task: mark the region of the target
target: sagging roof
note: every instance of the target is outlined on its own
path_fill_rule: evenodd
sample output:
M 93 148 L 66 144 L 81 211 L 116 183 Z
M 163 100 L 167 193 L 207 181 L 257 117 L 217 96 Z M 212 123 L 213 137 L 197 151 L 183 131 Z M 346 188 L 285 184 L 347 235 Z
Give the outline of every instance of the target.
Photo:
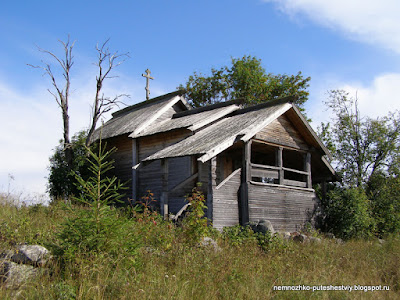
M 190 107 L 182 95 L 182 91 L 178 91 L 158 97 L 127 107 L 112 114 L 113 118 L 103 125 L 101 129 L 99 128 L 96 130 L 93 136 L 93 140 L 98 140 L 101 130 L 102 139 L 106 139 L 124 134 L 138 133 L 144 130 L 162 115 L 168 111 L 171 107 L 180 101 L 184 110 L 189 110 Z
M 266 126 L 278 117 L 293 107 L 291 103 L 294 99 L 292 96 L 285 98 L 246 108 L 237 110 L 230 115 L 223 118 L 217 122 L 201 130 L 181 141 L 168 147 L 163 149 L 148 157 L 143 161 L 149 161 L 159 159 L 191 155 L 203 155 L 197 160 L 204 162 L 231 146 L 238 140 L 247 141 L 255 135 L 260 130 Z
M 240 101 L 230 101 L 213 105 L 176 113 L 171 118 L 150 126 L 138 133 L 133 133 L 128 137 L 135 138 L 152 135 L 163 132 L 167 132 L 176 129 L 180 129 L 185 128 L 191 131 L 196 131 L 209 124 L 216 121 L 229 114 L 236 110 L 240 109 Z

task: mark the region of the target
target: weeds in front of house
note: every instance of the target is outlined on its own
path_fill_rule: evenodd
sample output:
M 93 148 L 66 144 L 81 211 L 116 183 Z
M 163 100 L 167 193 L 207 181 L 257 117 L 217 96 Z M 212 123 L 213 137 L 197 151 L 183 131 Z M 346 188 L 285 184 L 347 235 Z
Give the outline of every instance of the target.
M 392 299 L 400 297 L 400 240 L 398 236 L 387 238 L 383 243 L 375 239 L 361 240 L 350 240 L 340 245 L 334 240 L 325 239 L 318 243 L 297 243 L 282 239 L 279 235 L 254 233 L 250 227 L 236 226 L 224 229 L 222 233 L 211 230 L 204 215 L 205 208 L 204 196 L 196 187 L 187 199 L 191 204 L 188 214 L 179 226 L 163 219 L 151 204 L 156 200 L 150 190 L 142 199 L 141 205 L 123 209 L 113 207 L 107 204 L 116 199 L 115 188 L 119 186 L 116 180 L 102 177 L 108 167 L 106 162 L 107 152 L 102 152 L 101 147 L 97 154 L 92 153 L 92 180 L 79 183 L 86 191 L 78 206 L 55 201 L 51 206 L 17 206 L 7 201 L 0 201 L 0 252 L 12 248 L 21 243 L 38 244 L 50 248 L 55 256 L 46 267 L 46 271 L 16 292 L 0 287 L 0 299 L 20 298 L 25 299 L 258 299 L 282 298 L 287 299 L 351 299 L 355 298 L 376 299 Z M 390 291 L 369 292 L 328 291 L 274 291 L 272 287 L 281 285 L 289 286 L 304 285 L 373 285 L 390 286 Z M 201 239 L 211 235 L 217 240 L 220 249 L 200 246 Z
M 116 222 L 122 226 L 126 226 L 125 234 L 131 230 L 136 236 L 137 247 L 135 253 L 129 253 L 120 246 L 112 255 L 107 251 L 76 253 L 74 260 L 63 261 L 56 259 L 48 267 L 50 271 L 43 273 L 42 277 L 30 283 L 20 291 L 19 298 L 34 299 L 158 299 L 162 296 L 166 299 L 189 299 L 198 298 L 221 299 L 258 299 L 262 298 L 307 299 L 311 297 L 319 299 L 351 299 L 355 298 L 378 299 L 394 299 L 400 296 L 400 240 L 396 237 L 388 238 L 382 244 L 375 240 L 351 240 L 343 244 L 338 244 L 333 240 L 325 239 L 320 243 L 308 243 L 300 244 L 279 240 L 274 247 L 264 248 L 255 235 L 248 228 L 243 229 L 238 226 L 224 230 L 217 239 L 222 251 L 191 245 L 184 241 L 186 237 L 183 229 L 157 217 L 155 225 L 152 220 L 139 222 L 139 218 L 143 217 L 139 211 L 134 219 L 124 211 L 116 208 L 112 212 Z M 67 217 L 71 218 L 80 210 L 88 209 L 77 205 L 74 210 L 66 209 L 61 205 L 48 206 L 17 207 L 6 204 L 1 206 L 0 215 L 2 221 L 1 234 L 1 250 L 8 249 L 16 244 L 25 242 L 46 245 L 56 241 L 60 223 Z M 389 292 L 355 292 L 333 291 L 329 292 L 293 291 L 273 291 L 273 285 L 387 285 L 391 287 Z M 0 298 L 5 299 L 13 297 L 12 291 L 0 288 Z M 286 242 L 287 246 L 280 246 L 281 242 Z

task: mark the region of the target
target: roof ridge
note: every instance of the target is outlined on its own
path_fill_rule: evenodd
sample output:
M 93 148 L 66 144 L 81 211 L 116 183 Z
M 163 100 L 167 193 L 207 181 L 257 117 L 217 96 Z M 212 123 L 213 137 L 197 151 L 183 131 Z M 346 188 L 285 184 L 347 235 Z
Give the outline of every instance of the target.
M 193 114 L 195 114 L 211 110 L 218 108 L 220 108 L 231 105 L 236 104 L 241 104 L 243 103 L 243 99 L 237 99 L 233 100 L 221 102 L 214 104 L 200 107 L 191 109 L 187 111 L 178 112 L 173 115 L 172 118 L 172 119 L 181 117 Z
M 270 107 L 282 104 L 289 103 L 293 104 L 298 98 L 297 96 L 291 95 L 292 96 L 288 96 L 271 100 L 267 102 L 246 107 L 245 107 L 234 112 L 233 114 L 236 115 L 249 112 L 250 111 L 259 109 L 264 108 Z
M 162 95 L 156 97 L 151 99 L 140 102 L 130 106 L 124 108 L 113 113 L 112 112 L 112 117 L 115 117 L 125 113 L 141 107 L 157 103 L 159 101 L 163 100 L 164 98 L 173 97 L 179 95 L 183 95 L 184 92 L 182 90 L 178 90 L 173 92 L 172 92 Z

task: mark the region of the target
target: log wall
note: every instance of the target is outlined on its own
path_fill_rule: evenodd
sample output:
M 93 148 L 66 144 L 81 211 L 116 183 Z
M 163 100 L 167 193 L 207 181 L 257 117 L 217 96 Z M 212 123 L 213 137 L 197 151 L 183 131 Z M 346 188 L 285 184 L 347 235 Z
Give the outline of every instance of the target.
M 160 159 L 147 164 L 141 165 L 138 169 L 138 196 L 139 200 L 144 194 L 145 196 L 147 190 L 151 190 L 154 194 L 154 197 L 159 203 L 162 190 L 162 172 Z M 158 134 L 153 136 L 143 137 L 138 139 L 138 145 L 139 161 L 141 161 L 147 157 L 164 148 L 181 140 L 190 134 L 186 129 L 172 132 Z M 190 173 L 191 159 L 190 157 L 182 157 L 176 158 L 168 159 L 169 168 L 168 187 L 171 188 L 191 175 Z M 173 199 L 171 199 L 171 205 L 173 205 Z
M 124 200 L 132 197 L 132 165 L 133 161 L 132 156 L 132 139 L 128 137 L 128 134 L 115 137 L 106 140 L 107 149 L 112 149 L 110 148 L 117 147 L 117 151 L 112 154 L 110 158 L 114 160 L 114 169 L 110 172 L 114 175 L 118 177 L 122 182 L 126 183 L 126 187 L 129 188 L 123 192 L 126 196 Z
M 214 191 L 213 200 L 213 226 L 218 229 L 221 229 L 226 226 L 233 226 L 239 223 L 239 212 L 238 193 L 241 182 L 241 169 L 237 169 L 223 181 L 218 185 Z
M 317 204 L 317 197 L 314 191 L 309 189 L 301 189 L 279 186 L 267 185 L 260 183 L 249 182 L 249 217 L 251 222 L 256 222 L 262 219 L 269 220 L 273 225 L 275 230 L 292 232 L 301 229 L 306 222 L 310 221 L 313 212 Z

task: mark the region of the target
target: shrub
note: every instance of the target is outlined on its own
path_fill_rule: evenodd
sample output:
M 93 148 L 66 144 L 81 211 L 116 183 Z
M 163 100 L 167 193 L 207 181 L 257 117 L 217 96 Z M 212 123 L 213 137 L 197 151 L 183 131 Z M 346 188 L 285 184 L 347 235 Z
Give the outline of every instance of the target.
M 323 218 L 321 226 L 324 231 L 333 233 L 337 236 L 346 239 L 371 236 L 374 232 L 375 225 L 370 210 L 370 202 L 366 194 L 362 188 L 340 188 L 336 187 L 327 193 L 326 199 L 321 201 Z
M 54 153 L 50 158 L 49 174 L 48 181 L 48 192 L 53 201 L 60 198 L 67 199 L 73 196 L 79 196 L 79 191 L 75 174 L 78 174 L 81 178 L 86 179 L 90 176 L 90 172 L 88 170 L 89 165 L 87 160 L 88 154 L 85 143 L 87 132 L 85 131 L 81 131 L 74 135 L 71 140 L 71 146 L 73 158 L 71 168 L 69 169 L 66 161 L 63 142 L 62 139 L 59 145 L 55 148 Z
M 376 224 L 377 236 L 383 237 L 389 234 L 400 234 L 400 177 L 391 177 L 387 178 L 383 176 L 376 176 L 369 184 L 369 192 L 370 190 L 372 216 L 374 217 Z
M 195 243 L 199 242 L 201 238 L 206 236 L 210 234 L 212 230 L 208 225 L 209 221 L 206 217 L 204 217 L 206 208 L 204 194 L 200 191 L 201 184 L 198 182 L 197 186 L 192 189 L 192 193 L 185 198 L 191 204 L 188 209 L 188 212 L 182 221 L 182 227 L 188 243 Z
M 136 248 L 138 247 L 137 238 L 133 229 L 133 221 L 120 214 L 118 210 L 110 205 L 120 200 L 121 197 L 120 190 L 124 188 L 115 176 L 111 178 L 105 176 L 107 172 L 111 170 L 113 161 L 107 161 L 113 150 L 107 151 L 103 149 L 100 141 L 97 154 L 87 148 L 90 158 L 87 159 L 89 163 L 91 175 L 86 181 L 76 173 L 77 186 L 81 193 L 75 200 L 85 207 L 76 208 L 68 205 L 69 209 L 74 210 L 73 217 L 68 217 L 61 226 L 61 230 L 58 234 L 58 243 L 56 247 L 56 253 L 66 260 L 74 260 L 77 253 L 85 256 L 107 251 L 109 256 L 116 256 L 120 253 L 135 254 Z

